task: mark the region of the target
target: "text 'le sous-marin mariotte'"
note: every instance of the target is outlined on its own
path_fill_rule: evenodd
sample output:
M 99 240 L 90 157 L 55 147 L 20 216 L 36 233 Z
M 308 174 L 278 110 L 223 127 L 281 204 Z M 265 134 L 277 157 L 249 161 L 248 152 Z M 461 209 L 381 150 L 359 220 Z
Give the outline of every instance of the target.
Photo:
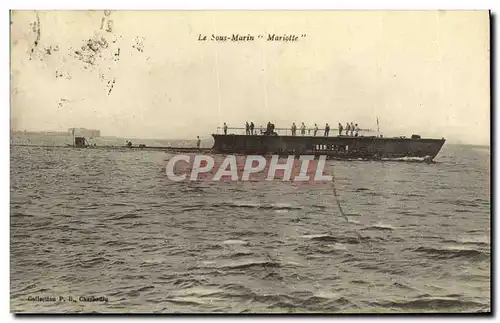
M 280 35 L 276 34 L 258 35 L 246 34 L 246 35 L 235 33 L 237 34 L 225 35 L 218 35 L 214 34 L 208 35 L 202 34 L 198 34 L 198 38 L 197 40 L 201 42 L 205 41 L 222 42 L 249 42 L 257 40 L 263 40 L 269 42 L 295 42 L 307 36 L 306 34 L 297 35 L 293 34 L 286 34 Z

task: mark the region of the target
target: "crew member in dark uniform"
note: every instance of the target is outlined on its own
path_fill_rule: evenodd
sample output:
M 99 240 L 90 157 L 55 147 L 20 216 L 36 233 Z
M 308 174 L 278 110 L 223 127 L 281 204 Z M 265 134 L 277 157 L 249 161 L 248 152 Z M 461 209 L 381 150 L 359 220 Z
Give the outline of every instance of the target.
M 252 136 L 254 133 L 254 125 L 253 120 L 250 124 L 250 132 Z
M 248 122 L 247 121 L 245 125 L 246 135 L 249 135 L 250 133 L 250 127 Z
M 224 123 L 223 129 L 224 131 L 224 135 L 227 135 L 227 130 L 228 128 L 225 122 Z
M 330 127 L 327 122 L 325 126 L 324 136 L 328 137 L 329 135 Z

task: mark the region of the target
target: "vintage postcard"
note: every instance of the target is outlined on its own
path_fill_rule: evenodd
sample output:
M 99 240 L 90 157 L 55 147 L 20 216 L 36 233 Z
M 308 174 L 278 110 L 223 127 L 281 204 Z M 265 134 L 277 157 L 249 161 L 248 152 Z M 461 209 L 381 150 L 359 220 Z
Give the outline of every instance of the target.
M 17 10 L 10 13 L 11 120 L 10 147 L 10 308 L 12 313 L 367 313 L 491 313 L 490 72 L 490 13 L 486 11 L 136 11 L 115 10 L 49 11 Z

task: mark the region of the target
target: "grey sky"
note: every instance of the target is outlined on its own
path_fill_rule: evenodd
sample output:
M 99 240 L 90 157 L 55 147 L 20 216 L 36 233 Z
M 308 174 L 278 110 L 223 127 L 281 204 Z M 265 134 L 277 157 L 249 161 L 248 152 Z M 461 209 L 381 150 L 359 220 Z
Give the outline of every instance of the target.
M 451 142 L 489 144 L 490 95 L 489 78 L 489 19 L 487 11 L 429 11 L 425 12 L 381 11 L 210 12 L 196 11 L 112 11 L 107 17 L 103 11 L 38 11 L 39 26 L 35 11 L 15 11 L 11 16 L 12 127 L 21 130 L 65 130 L 70 127 L 98 128 L 105 135 L 152 138 L 180 138 L 207 137 L 223 122 L 240 127 L 248 120 L 260 125 L 272 121 L 279 127 L 289 127 L 292 122 L 333 126 L 353 121 L 362 127 L 376 129 L 376 116 L 380 119 L 381 131 L 387 135 L 409 135 L 417 133 L 427 137 L 445 137 Z M 199 42 L 198 34 L 213 35 L 250 34 L 257 38 L 252 42 Z M 303 35 L 297 42 L 267 42 L 256 37 L 273 33 Z M 93 51 L 81 48 L 88 39 L 102 39 L 108 44 Z M 91 54 L 96 57 L 93 65 L 83 62 Z M 39 42 L 34 45 L 39 29 Z

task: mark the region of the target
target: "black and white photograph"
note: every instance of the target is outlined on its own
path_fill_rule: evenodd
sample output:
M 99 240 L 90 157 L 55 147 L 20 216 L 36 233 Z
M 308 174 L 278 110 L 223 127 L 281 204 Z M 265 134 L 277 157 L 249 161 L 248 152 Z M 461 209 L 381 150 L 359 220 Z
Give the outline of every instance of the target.
M 98 313 L 127 314 L 375 314 L 467 313 L 492 314 L 491 229 L 491 12 L 485 10 L 33 10 L 10 10 L 10 221 L 10 312 L 16 314 Z

